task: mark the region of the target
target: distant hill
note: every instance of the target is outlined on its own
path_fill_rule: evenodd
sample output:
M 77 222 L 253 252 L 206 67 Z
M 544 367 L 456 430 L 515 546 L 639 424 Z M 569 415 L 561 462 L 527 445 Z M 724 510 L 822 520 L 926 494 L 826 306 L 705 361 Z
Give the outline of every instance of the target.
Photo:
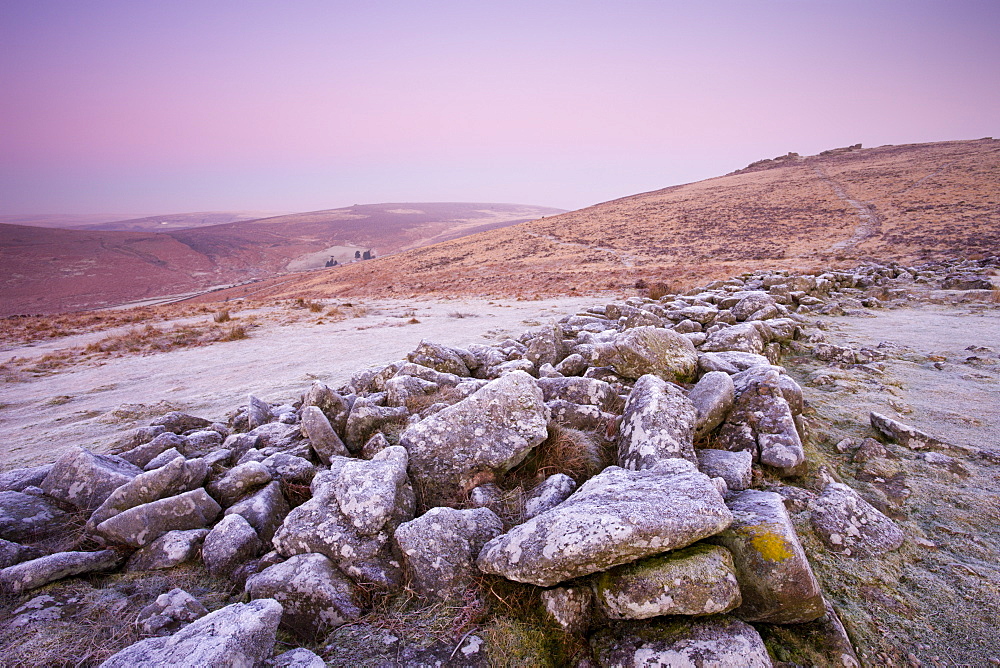
M 0 223 L 0 265 L 5 268 L 0 280 L 0 316 L 22 313 L 50 313 L 101 307 L 166 295 L 195 292 L 217 286 L 321 267 L 334 260 L 343 265 L 354 261 L 356 255 L 370 250 L 375 257 L 562 212 L 558 209 L 522 205 L 479 203 L 393 203 L 367 205 L 175 230 L 139 231 L 70 230 Z
M 317 272 L 268 289 L 255 288 L 257 296 L 302 296 L 411 294 L 541 296 L 626 288 L 638 281 L 666 281 L 683 287 L 761 267 L 806 269 L 840 264 L 847 267 L 866 257 L 907 262 L 955 256 L 996 255 L 1000 251 L 1000 141 L 989 139 L 863 148 L 851 146 L 807 157 L 792 154 L 758 162 L 728 175 L 614 200 L 576 211 L 413 250 L 335 272 Z M 221 294 L 231 297 L 242 294 L 235 290 Z
M 72 214 L 0 215 L 0 223 L 41 227 L 87 230 L 118 231 L 160 231 L 193 228 L 283 215 L 288 212 L 236 211 L 198 212 L 157 215 Z

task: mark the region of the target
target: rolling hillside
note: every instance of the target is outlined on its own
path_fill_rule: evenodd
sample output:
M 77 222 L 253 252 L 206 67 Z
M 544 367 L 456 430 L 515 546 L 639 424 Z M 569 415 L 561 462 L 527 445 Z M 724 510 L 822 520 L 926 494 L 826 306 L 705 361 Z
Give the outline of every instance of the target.
M 402 294 L 544 296 L 626 288 L 640 279 L 690 285 L 760 267 L 808 269 L 819 266 L 852 265 L 865 258 L 908 261 L 958 256 L 994 255 L 1000 251 L 1000 140 L 980 140 L 831 150 L 817 156 L 788 156 L 760 162 L 728 175 L 619 199 L 576 211 L 413 250 L 371 262 L 305 276 L 266 289 L 254 288 L 257 297 L 398 295 Z M 246 291 L 232 290 L 220 294 L 236 298 Z
M 0 281 L 0 316 L 27 313 L 52 313 L 116 305 L 135 300 L 201 291 L 214 287 L 316 268 L 333 259 L 342 264 L 352 262 L 356 254 L 369 250 L 379 256 L 560 212 L 556 209 L 520 205 L 477 203 L 406 203 L 367 205 L 178 230 L 154 231 L 119 231 L 71 230 L 19 225 L 0 225 L 0 265 L 5 269 Z

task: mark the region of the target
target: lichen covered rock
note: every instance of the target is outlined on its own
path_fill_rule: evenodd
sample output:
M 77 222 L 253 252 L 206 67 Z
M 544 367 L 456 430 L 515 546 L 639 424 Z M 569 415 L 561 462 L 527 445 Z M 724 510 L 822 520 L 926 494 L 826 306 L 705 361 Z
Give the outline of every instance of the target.
M 332 630 L 361 615 L 358 590 L 348 578 L 339 572 L 331 561 L 323 555 L 312 553 L 294 555 L 284 562 L 269 567 L 247 580 L 246 589 L 252 598 L 275 599 L 283 606 L 282 624 L 304 635 L 309 636 Z
M 811 621 L 825 614 L 821 591 L 786 510 L 781 496 L 775 493 L 755 490 L 745 490 L 726 501 L 735 519 L 726 530 L 711 538 L 710 542 L 723 546 L 732 554 L 743 600 L 743 604 L 732 613 L 736 616 L 747 621 L 783 624 Z
M 630 379 L 637 379 L 648 373 L 669 381 L 685 382 L 693 379 L 697 366 L 697 355 L 694 346 L 688 338 L 672 330 L 649 326 L 628 329 L 617 337 L 614 342 L 616 354 L 611 362 L 617 374 Z
M 735 575 L 732 557 L 725 548 L 713 545 L 697 544 L 683 549 L 620 566 L 595 576 L 592 585 L 603 614 L 610 619 L 641 619 L 669 615 L 708 615 L 729 612 L 741 603 L 740 589 Z
M 682 547 L 723 530 L 733 519 L 713 483 L 686 460 L 665 460 L 653 469 L 634 471 L 611 467 L 587 481 L 566 501 L 487 543 L 476 561 L 483 572 L 498 574 L 510 579 L 542 586 L 551 586 L 576 577 L 600 571 L 650 555 Z
M 273 599 L 261 599 L 245 604 L 233 604 L 202 617 L 171 636 L 151 638 L 138 642 L 119 652 L 101 664 L 100 668 L 132 668 L 136 666 L 171 665 L 200 666 L 261 666 L 272 654 L 277 630 L 282 614 L 282 605 Z
M 599 666 L 610 668 L 630 668 L 644 666 L 715 668 L 769 668 L 773 665 L 761 637 L 752 626 L 726 616 L 720 616 L 701 620 L 678 618 L 632 624 L 599 632 L 590 640 Z
M 651 468 L 664 459 L 681 458 L 696 463 L 693 441 L 696 411 L 684 392 L 676 386 L 650 374 L 643 376 L 637 380 L 625 405 L 618 437 L 618 463 L 624 468 L 634 470 Z
M 399 525 L 395 532 L 395 538 L 403 555 L 414 589 L 425 597 L 444 601 L 459 598 L 472 583 L 472 576 L 476 573 L 475 560 L 484 544 L 501 533 L 503 529 L 501 521 L 491 510 L 484 508 L 466 510 L 438 507 L 415 519 Z
M 503 473 L 524 459 L 530 450 L 546 439 L 549 413 L 540 389 L 527 373 L 516 371 L 491 382 L 465 399 L 412 425 L 400 435 L 400 444 L 408 450 L 410 468 L 414 477 L 420 480 L 423 486 L 424 500 L 428 505 L 450 505 L 475 485 L 476 477 L 485 473 Z
M 810 517 L 814 530 L 830 551 L 847 556 L 862 557 L 872 557 L 900 548 L 905 538 L 903 531 L 890 519 L 862 498 L 852 489 L 845 484 L 830 482 L 819 497 L 810 504 Z

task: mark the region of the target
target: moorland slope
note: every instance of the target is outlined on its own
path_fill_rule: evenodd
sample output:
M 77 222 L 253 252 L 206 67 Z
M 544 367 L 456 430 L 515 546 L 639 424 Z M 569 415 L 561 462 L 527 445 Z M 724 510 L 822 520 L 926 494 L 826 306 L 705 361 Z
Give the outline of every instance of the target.
M 682 288 L 764 266 L 797 270 L 852 265 L 866 258 L 910 262 L 994 254 L 1000 243 L 1000 141 L 987 138 L 978 140 L 830 150 L 816 156 L 788 155 L 758 163 L 724 176 L 627 197 L 575 211 L 422 248 L 334 271 L 316 272 L 263 290 L 255 285 L 255 296 L 290 297 L 364 296 L 422 294 L 455 295 L 552 296 L 630 287 L 637 281 L 665 281 Z M 219 294 L 223 297 L 240 297 L 240 289 Z
M 117 305 L 134 300 L 201 291 L 215 286 L 240 283 L 293 271 L 302 271 L 324 266 L 331 258 L 341 264 L 353 261 L 356 255 L 369 250 L 379 256 L 556 213 L 562 210 L 520 205 L 473 203 L 396 203 L 365 205 L 184 229 L 121 231 L 56 229 L 23 225 L 0 224 L 0 265 L 6 270 L 0 280 L 0 315 L 54 313 Z

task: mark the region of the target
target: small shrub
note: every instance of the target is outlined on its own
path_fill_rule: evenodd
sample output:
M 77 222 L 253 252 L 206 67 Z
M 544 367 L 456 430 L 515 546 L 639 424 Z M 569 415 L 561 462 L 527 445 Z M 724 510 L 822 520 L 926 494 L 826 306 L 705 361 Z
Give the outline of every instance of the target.
M 231 321 L 231 315 L 229 309 L 222 309 L 214 314 L 213 318 L 214 322 L 219 323 L 223 323 Z
M 665 282 L 654 282 L 649 286 L 648 293 L 649 299 L 658 300 L 674 292 L 671 285 Z
M 243 325 L 234 325 L 229 327 L 223 337 L 218 340 L 223 341 L 235 341 L 249 338 L 247 328 Z

